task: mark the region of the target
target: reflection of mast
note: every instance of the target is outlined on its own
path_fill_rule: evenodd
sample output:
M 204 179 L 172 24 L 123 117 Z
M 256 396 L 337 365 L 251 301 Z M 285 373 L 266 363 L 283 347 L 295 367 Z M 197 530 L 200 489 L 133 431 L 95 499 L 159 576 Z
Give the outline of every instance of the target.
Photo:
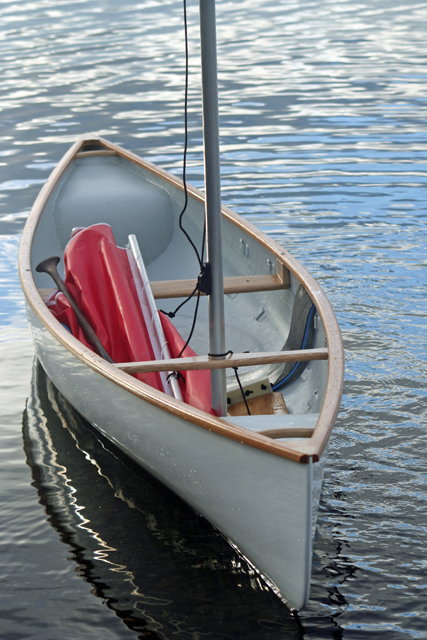
M 36 364 L 33 373 L 31 394 L 28 400 L 23 426 L 24 448 L 41 504 L 45 507 L 49 522 L 59 534 L 61 541 L 70 546 L 81 577 L 93 586 L 93 594 L 101 598 L 131 630 L 144 633 L 144 637 L 163 638 L 177 632 L 177 620 L 181 634 L 188 627 L 193 634 L 222 632 L 230 625 L 236 625 L 235 609 L 241 611 L 237 638 L 269 638 L 268 633 L 253 633 L 256 620 L 267 616 L 278 619 L 289 638 L 300 638 L 297 622 L 276 598 L 214 529 L 166 488 L 118 451 L 115 447 L 94 432 L 70 406 L 47 378 L 40 366 Z

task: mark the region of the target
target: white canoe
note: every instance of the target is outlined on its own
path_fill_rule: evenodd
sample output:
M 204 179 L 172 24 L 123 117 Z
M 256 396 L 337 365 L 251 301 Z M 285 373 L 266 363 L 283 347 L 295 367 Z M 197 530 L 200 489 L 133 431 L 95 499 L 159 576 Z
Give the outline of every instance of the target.
M 84 346 L 57 321 L 43 301 L 52 283 L 46 274 L 35 272 L 35 265 L 52 254 L 62 257 L 73 228 L 104 222 L 111 225 L 117 244 L 124 246 L 130 233 L 137 237 L 154 293 L 162 309 L 172 309 L 191 290 L 199 268 L 177 223 L 184 199 L 182 181 L 116 145 L 90 134 L 81 137 L 58 164 L 36 200 L 23 233 L 18 264 L 36 353 L 49 378 L 80 414 L 138 463 L 164 483 L 212 523 L 242 553 L 291 608 L 299 610 L 306 605 L 309 595 L 313 540 L 327 446 L 341 400 L 343 377 L 343 351 L 339 328 L 334 313 L 320 286 L 286 250 L 227 208 L 223 207 L 223 262 L 225 281 L 225 324 L 227 347 L 235 353 L 226 364 L 235 366 L 258 365 L 240 370 L 244 383 L 266 375 L 273 382 L 279 380 L 287 361 L 308 361 L 281 390 L 289 413 L 219 418 L 205 413 L 140 382 L 132 374 L 136 366 L 111 364 Z M 315 306 L 309 349 L 291 354 L 283 348 L 299 349 L 288 336 L 306 317 L 299 318 L 297 301 L 303 288 Z M 207 299 L 202 297 L 197 328 L 191 346 L 200 356 L 193 368 L 217 366 L 217 361 L 209 360 Z M 189 186 L 189 204 L 184 223 L 194 239 L 201 243 L 204 218 L 204 195 Z M 188 334 L 193 312 L 184 309 L 173 322 L 184 337 Z

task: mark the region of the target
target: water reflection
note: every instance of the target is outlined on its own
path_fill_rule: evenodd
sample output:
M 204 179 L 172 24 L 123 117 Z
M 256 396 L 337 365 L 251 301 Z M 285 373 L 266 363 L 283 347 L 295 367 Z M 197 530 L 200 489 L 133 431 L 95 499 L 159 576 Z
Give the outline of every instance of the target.
M 151 638 L 176 636 L 217 638 L 282 638 L 288 640 L 302 638 L 302 626 L 213 528 L 166 488 L 143 471 L 92 430 L 68 404 L 46 377 L 37 362 L 34 367 L 31 392 L 24 415 L 23 431 L 24 447 L 35 485 L 49 522 L 58 533 L 62 542 L 70 546 L 79 576 L 92 585 L 92 593 L 117 615 L 129 629 Z
M 426 338 L 426 227 L 425 44 L 426 4 L 415 0 L 370 0 L 364 3 L 332 0 L 239 0 L 217 0 L 223 201 L 269 233 L 303 262 L 324 288 L 339 318 L 346 351 L 346 381 L 342 409 L 331 443 L 318 522 L 310 608 L 302 619 L 306 638 L 363 636 L 377 638 L 425 637 L 427 528 L 425 446 L 427 413 Z M 0 3 L 1 46 L 0 129 L 0 293 L 2 320 L 14 333 L 26 319 L 16 269 L 18 238 L 40 185 L 80 132 L 95 131 L 180 174 L 182 165 L 183 121 L 183 60 L 182 1 L 178 0 L 145 0 L 141 2 L 26 0 Z M 191 562 L 165 543 L 167 560 L 179 558 L 184 568 L 184 592 L 195 599 L 200 591 L 212 598 L 205 625 L 217 630 L 225 619 L 233 637 L 248 630 L 246 597 L 255 607 L 249 575 L 234 567 L 229 552 L 210 529 L 203 537 L 216 547 L 219 569 L 189 569 Z M 50 510 L 72 524 L 69 540 L 86 539 L 79 561 L 95 586 L 102 567 L 106 594 L 132 590 L 125 571 L 135 569 L 130 560 L 121 573 L 120 539 L 108 517 L 86 507 L 88 489 L 81 486 L 73 494 L 85 508 L 68 514 L 55 503 Z M 108 508 L 132 528 L 134 508 L 115 512 L 115 491 L 79 449 L 70 431 L 72 419 L 64 429 L 44 390 L 39 408 L 30 400 L 28 413 L 40 434 L 53 432 L 65 476 L 56 470 L 64 495 L 83 469 L 105 483 Z M 44 622 L 48 616 L 25 578 L 40 558 L 40 546 L 21 545 L 3 554 L 5 600 L 1 616 L 12 610 L 13 599 L 28 603 L 24 614 L 19 610 L 22 634 L 34 634 L 36 610 Z M 203 184 L 197 3 L 190 1 L 190 139 L 188 177 L 197 187 Z M 25 539 L 31 517 L 38 517 L 38 505 L 23 503 L 20 490 L 28 480 L 3 463 L 1 484 L 8 514 L 17 511 L 21 539 Z M 261 591 L 265 609 L 255 624 L 273 637 L 293 637 L 294 626 Z M 175 589 L 160 585 L 156 592 L 140 561 L 138 591 L 166 600 L 182 599 L 178 570 L 168 567 Z M 213 558 L 194 531 L 200 526 L 193 513 L 180 505 L 179 533 L 204 558 Z M 231 569 L 240 577 L 224 579 L 232 596 L 235 581 L 245 578 L 232 613 L 232 603 L 215 604 L 223 574 Z M 44 501 L 51 499 L 53 477 L 42 460 L 34 474 Z M 108 456 L 107 467 L 120 465 L 116 454 L 95 438 L 93 459 Z M 10 377 L 19 383 L 24 362 L 17 351 L 10 363 Z M 78 637 L 92 637 L 99 622 L 97 607 L 86 619 L 90 631 L 79 630 Z M 45 574 L 59 576 L 69 564 L 50 561 L 43 567 Z M 194 602 L 181 605 L 192 622 L 202 619 Z M 159 509 L 145 494 L 139 513 Z M 147 619 L 164 622 L 156 607 L 146 608 Z M 190 591 L 188 578 L 213 585 Z M 146 549 L 162 544 L 151 530 Z M 177 610 L 173 603 L 162 607 L 170 619 Z M 142 514 L 137 524 L 144 532 L 148 526 Z M 82 618 L 71 611 L 69 627 Z M 164 503 L 174 500 L 158 487 Z M 130 532 L 130 541 L 138 546 L 138 537 Z M 167 583 L 161 560 L 158 571 Z M 78 459 L 72 468 L 67 454 Z M 108 562 L 94 555 L 98 548 Z M 172 529 L 165 517 L 164 532 Z

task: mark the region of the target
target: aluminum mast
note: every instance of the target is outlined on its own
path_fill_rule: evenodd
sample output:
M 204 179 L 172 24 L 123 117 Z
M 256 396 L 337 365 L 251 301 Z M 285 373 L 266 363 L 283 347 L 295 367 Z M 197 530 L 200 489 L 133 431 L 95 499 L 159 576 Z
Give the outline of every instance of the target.
M 209 298 L 209 333 L 211 354 L 225 354 L 224 296 L 222 252 L 221 210 L 219 143 L 217 62 L 216 39 L 215 0 L 199 0 L 200 17 L 203 117 L 205 181 L 207 232 L 207 260 L 211 263 L 212 275 L 212 292 Z M 217 415 L 222 416 L 226 415 L 226 374 L 224 370 L 211 370 L 212 406 Z

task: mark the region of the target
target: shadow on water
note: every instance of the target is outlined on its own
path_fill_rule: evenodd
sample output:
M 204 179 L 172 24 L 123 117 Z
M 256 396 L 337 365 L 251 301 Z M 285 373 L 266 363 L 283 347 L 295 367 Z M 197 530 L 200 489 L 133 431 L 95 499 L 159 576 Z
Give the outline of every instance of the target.
M 126 457 L 79 416 L 56 389 L 37 362 L 34 366 L 31 391 L 23 419 L 24 448 L 35 486 L 50 523 L 64 543 L 71 548 L 78 575 L 93 587 L 92 592 L 132 630 L 141 638 L 191 637 L 222 638 L 273 638 L 300 639 L 305 635 L 301 624 L 213 527 L 165 487 Z

